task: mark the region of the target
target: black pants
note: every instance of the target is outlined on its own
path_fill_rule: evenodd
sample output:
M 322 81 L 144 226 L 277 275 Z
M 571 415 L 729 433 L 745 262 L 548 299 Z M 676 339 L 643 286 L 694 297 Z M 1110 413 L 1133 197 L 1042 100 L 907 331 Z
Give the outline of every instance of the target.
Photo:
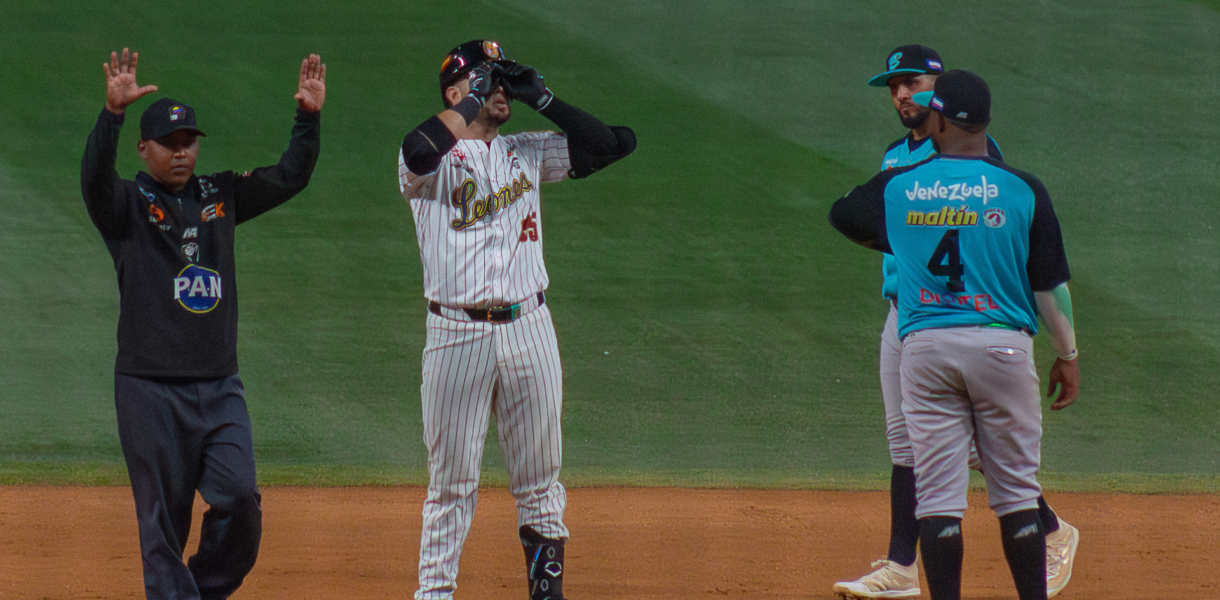
M 211 381 L 184 383 L 170 383 L 116 374 L 115 393 L 119 434 L 132 486 L 138 520 L 146 595 L 149 600 L 220 600 L 234 593 L 255 563 L 261 537 L 261 496 L 256 485 L 251 426 L 244 398 L 244 388 L 238 375 Z M 210 508 L 204 513 L 198 552 L 184 566 L 182 558 L 189 533 L 196 489 Z

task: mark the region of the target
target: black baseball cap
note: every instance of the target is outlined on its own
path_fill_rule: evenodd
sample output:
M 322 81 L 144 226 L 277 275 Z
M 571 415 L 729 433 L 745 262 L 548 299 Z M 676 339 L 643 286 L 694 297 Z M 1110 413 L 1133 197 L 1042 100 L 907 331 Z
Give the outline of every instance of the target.
M 980 76 L 973 72 L 955 69 L 947 72 L 936 79 L 933 91 L 917 93 L 912 96 L 912 101 L 922 106 L 926 106 L 941 113 L 948 119 L 972 125 L 987 125 L 990 121 L 990 112 L 991 96 L 988 85 Z
M 868 85 L 876 87 L 886 87 L 889 79 L 896 75 L 913 73 L 918 74 L 939 74 L 944 72 L 943 64 L 939 54 L 934 49 L 921 45 L 915 44 L 898 47 L 889 54 L 886 63 L 886 71 L 873 77 L 869 80 Z
M 200 136 L 207 136 L 197 128 L 194 109 L 188 105 L 163 96 L 143 111 L 140 122 L 141 140 L 151 140 L 160 138 L 182 129 L 189 130 Z
M 442 92 L 461 77 L 480 64 L 490 60 L 505 60 L 504 54 L 496 41 L 490 40 L 472 40 L 456 47 L 448 53 L 442 63 L 440 73 L 440 85 Z

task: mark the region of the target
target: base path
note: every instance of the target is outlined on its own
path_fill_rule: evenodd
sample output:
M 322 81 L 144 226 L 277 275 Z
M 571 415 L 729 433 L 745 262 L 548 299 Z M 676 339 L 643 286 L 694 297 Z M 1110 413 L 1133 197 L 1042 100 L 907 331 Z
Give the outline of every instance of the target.
M 567 522 L 574 535 L 567 548 L 566 595 L 576 600 L 625 599 L 833 599 L 832 583 L 862 575 L 887 549 L 888 509 L 886 493 L 648 488 L 570 488 Z M 415 487 L 365 488 L 273 488 L 264 489 L 264 538 L 258 563 L 233 600 L 409 599 L 415 588 L 423 489 Z M 1161 496 L 1049 493 L 1048 498 L 1063 517 L 1080 529 L 1082 539 L 1072 581 L 1060 599 L 1220 598 L 1220 495 Z M 0 598 L 7 600 L 143 599 L 134 505 L 128 487 L 16 487 L 0 487 Z M 528 597 L 512 499 L 504 488 L 484 489 L 461 563 L 457 600 L 521 600 Z M 968 599 L 1016 599 L 1000 546 L 998 525 L 982 494 L 973 494 L 964 525 L 966 550 L 963 591 Z M 199 502 L 189 552 L 198 539 Z

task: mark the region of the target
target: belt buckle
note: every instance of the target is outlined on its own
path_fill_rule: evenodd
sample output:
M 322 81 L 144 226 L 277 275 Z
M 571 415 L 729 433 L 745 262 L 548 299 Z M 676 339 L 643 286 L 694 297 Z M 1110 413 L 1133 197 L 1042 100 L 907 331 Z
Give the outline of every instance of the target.
M 509 323 L 517 319 L 520 315 L 521 304 L 516 304 L 508 307 L 494 308 L 487 310 L 487 322 L 495 324 Z

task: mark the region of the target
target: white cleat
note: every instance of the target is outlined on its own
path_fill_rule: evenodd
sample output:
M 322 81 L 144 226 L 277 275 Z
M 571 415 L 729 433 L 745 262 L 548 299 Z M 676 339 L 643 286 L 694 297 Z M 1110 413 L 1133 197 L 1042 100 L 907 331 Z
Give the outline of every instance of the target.
M 903 566 L 887 559 L 881 559 L 871 564 L 875 570 L 856 580 L 836 583 L 832 589 L 840 597 L 846 599 L 869 598 L 910 598 L 917 597 L 922 593 L 919 585 L 918 560 L 910 566 Z
M 1059 518 L 1060 526 L 1058 530 L 1046 536 L 1046 560 L 1047 594 L 1048 599 L 1053 598 L 1063 590 L 1071 579 L 1073 562 L 1079 541 L 1079 530 Z

